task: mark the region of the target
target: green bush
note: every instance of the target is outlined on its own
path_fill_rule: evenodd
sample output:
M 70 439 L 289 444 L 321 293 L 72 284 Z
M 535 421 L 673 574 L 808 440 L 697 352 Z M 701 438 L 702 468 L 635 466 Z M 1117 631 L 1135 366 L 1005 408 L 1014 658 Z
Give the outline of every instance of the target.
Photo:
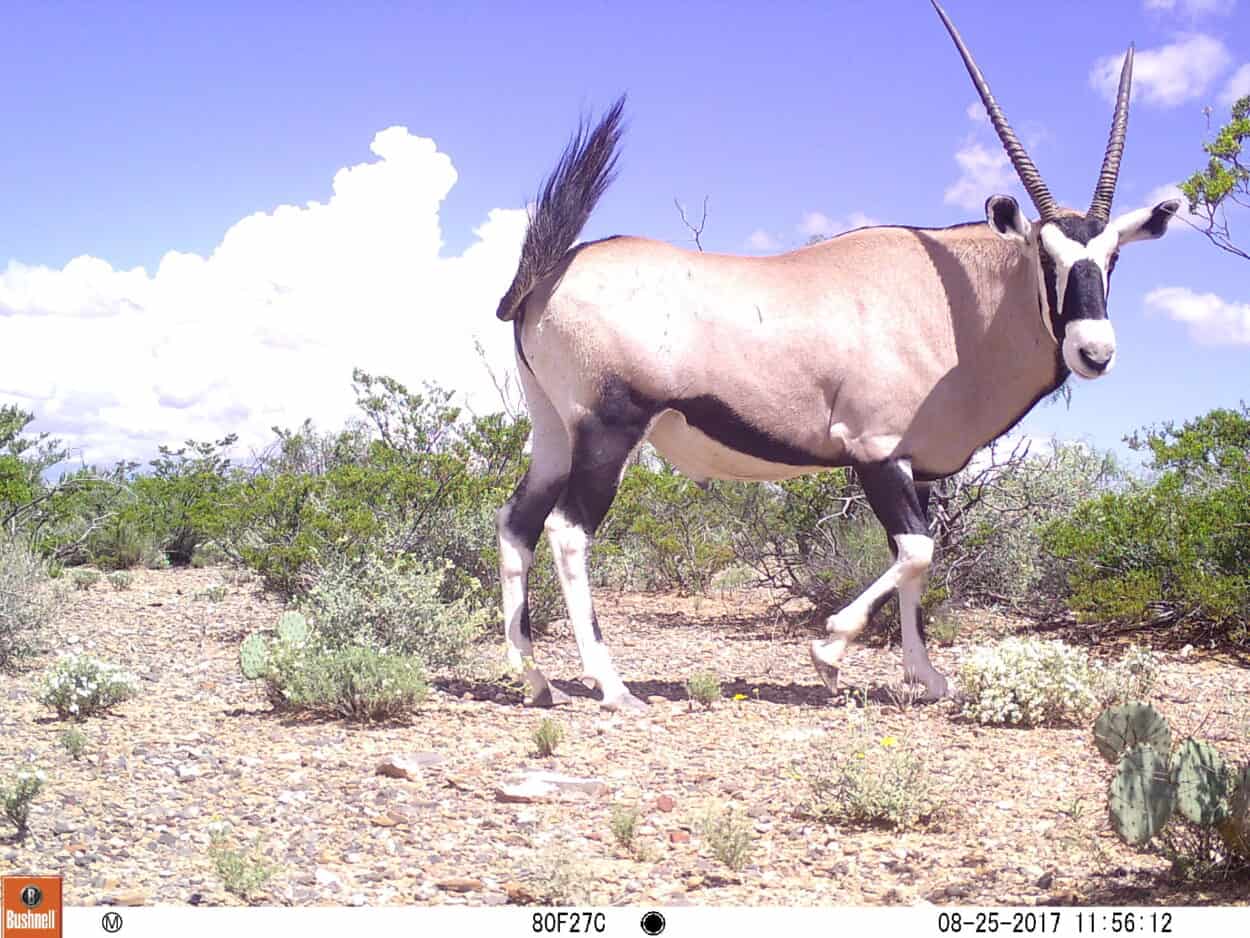
M 1149 451 L 1155 479 L 1084 503 L 1070 518 L 1052 523 L 1045 533 L 1049 549 L 1066 563 L 1071 606 L 1084 621 L 1151 622 L 1198 630 L 1207 635 L 1244 645 L 1250 637 L 1250 510 L 1250 409 L 1243 404 L 1239 411 L 1217 409 L 1178 428 L 1169 424 L 1130 438 L 1130 446 Z
M 696 673 L 689 678 L 686 685 L 688 696 L 692 703 L 698 702 L 706 709 L 710 709 L 715 702 L 722 698 L 722 685 L 715 673 L 705 671 Z
M 297 605 L 311 619 L 317 639 L 327 647 L 367 646 L 418 657 L 433 669 L 459 665 L 472 639 L 478 635 L 487 621 L 494 618 L 493 610 L 478 609 L 469 598 L 445 601 L 445 584 L 450 575 L 450 564 L 428 564 L 410 557 L 387 559 L 368 553 L 356 560 L 338 555 L 313 569 L 311 575 L 312 585 Z
M 85 750 L 87 738 L 80 730 L 72 727 L 63 731 L 58 739 L 62 746 L 75 760 L 79 759 Z
M 564 737 L 564 731 L 560 724 L 549 718 L 544 718 L 534 732 L 533 737 L 537 754 L 543 757 L 549 757 L 553 755 Z
M 74 588 L 79 591 L 86 591 L 91 589 L 95 584 L 99 582 L 101 575 L 99 571 L 86 569 L 76 569 L 72 571 L 71 578 Z
M 122 591 L 129 590 L 133 583 L 133 576 L 127 571 L 119 570 L 112 573 L 107 577 L 108 581 L 115 591 Z
M 58 606 L 57 598 L 53 592 L 43 566 L 36 556 L 24 545 L 0 536 L 0 668 L 6 668 L 38 648 L 42 631 L 51 620 Z
M 613 585 L 627 588 L 677 590 L 686 593 L 705 593 L 716 575 L 734 560 L 722 504 L 661 458 L 651 453 L 649 458 L 627 468 L 612 509 L 596 538 L 595 563 L 604 567 L 600 575 Z
M 805 785 L 806 791 L 800 802 L 800 813 L 828 822 L 847 822 L 858 825 L 881 826 L 898 830 L 908 829 L 935 821 L 944 809 L 946 797 L 935 782 L 923 757 L 905 741 L 877 730 L 875 712 L 866 703 L 862 711 L 849 711 L 850 724 L 846 731 L 814 743 L 806 759 L 793 766 L 792 775 Z
M 209 856 L 225 890 L 249 903 L 262 893 L 275 871 L 275 866 L 267 860 L 262 851 L 259 837 L 252 845 L 250 850 L 241 850 L 232 846 L 230 839 L 222 830 L 213 830 L 210 835 Z
M 44 680 L 37 699 L 57 712 L 62 719 L 84 720 L 134 696 L 138 691 L 137 677 L 119 667 L 86 655 L 70 655 L 61 658 Z
M 15 826 L 19 836 L 27 832 L 31 804 L 43 787 L 46 777 L 44 773 L 31 767 L 20 769 L 14 777 L 0 785 L 0 806 L 6 819 Z
M 269 665 L 263 677 L 271 701 L 277 708 L 300 710 L 362 722 L 391 720 L 409 714 L 425 698 L 427 691 L 424 666 L 419 658 L 360 646 L 326 649 L 313 642 L 293 643 L 277 641 L 271 649 Z
M 729 806 L 712 805 L 706 811 L 699 824 L 700 833 L 718 860 L 731 870 L 740 871 L 750 859 L 754 839 L 749 821 L 740 812 Z

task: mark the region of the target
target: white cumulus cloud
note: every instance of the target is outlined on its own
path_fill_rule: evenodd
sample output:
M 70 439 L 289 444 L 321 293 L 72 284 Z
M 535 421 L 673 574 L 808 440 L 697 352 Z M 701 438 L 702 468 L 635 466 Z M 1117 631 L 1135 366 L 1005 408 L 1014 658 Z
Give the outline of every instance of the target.
M 1162 11 L 1181 14 L 1194 18 L 1207 15 L 1224 15 L 1230 13 L 1234 7 L 1237 0 L 1145 0 L 1144 8 L 1149 11 Z
M 745 246 L 750 250 L 763 252 L 781 250 L 783 246 L 781 242 L 770 233 L 763 229 L 757 229 L 748 236 Z
M 1230 106 L 1241 98 L 1250 94 L 1250 62 L 1238 68 L 1229 79 L 1219 98 L 1220 103 L 1225 106 Z
M 809 237 L 816 236 L 827 237 L 862 227 L 868 227 L 880 224 L 878 220 L 860 211 L 855 211 L 844 217 L 830 217 L 821 212 L 813 211 L 805 214 L 797 228 L 800 233 Z
M 1133 77 L 1133 99 L 1166 108 L 1171 108 L 1203 96 L 1232 63 L 1232 57 L 1222 41 L 1206 34 L 1189 34 L 1172 43 L 1155 49 L 1137 51 L 1134 58 Z M 1110 101 L 1114 101 L 1124 54 L 1120 52 L 1099 59 L 1090 71 L 1089 83 Z
M 1144 297 L 1148 308 L 1163 313 L 1173 320 L 1187 324 L 1192 338 L 1200 344 L 1215 345 L 1250 345 L 1250 303 L 1237 303 L 1228 301 L 1213 293 L 1200 293 L 1184 287 L 1163 287 L 1152 291 Z
M 959 179 L 945 190 L 943 202 L 971 211 L 983 211 L 986 199 L 991 195 L 1006 193 L 1018 180 L 1006 152 L 999 146 L 991 147 L 970 138 L 955 154 L 955 160 L 961 171 Z
M 459 256 L 443 256 L 439 207 L 458 178 L 450 159 L 431 141 L 394 126 L 377 134 L 370 146 L 376 159 L 338 171 L 329 200 L 259 212 L 233 224 L 209 256 L 170 251 L 154 270 L 116 270 L 105 260 L 84 255 L 57 269 L 11 261 L 0 273 L 0 348 L 13 349 L 0 376 L 0 402 L 15 402 L 37 414 L 37 427 L 67 440 L 88 463 L 151 453 L 157 444 L 238 434 L 244 447 L 265 445 L 272 425 L 293 426 L 309 416 L 324 428 L 335 428 L 355 409 L 349 379 L 354 366 L 393 376 L 417 389 L 427 378 L 466 394 L 475 407 L 492 407 L 494 391 L 472 343 L 479 336 L 494 368 L 511 368 L 511 331 L 494 320 L 494 307 L 514 272 L 526 219 L 524 209 L 494 209 L 475 231 L 476 240 Z

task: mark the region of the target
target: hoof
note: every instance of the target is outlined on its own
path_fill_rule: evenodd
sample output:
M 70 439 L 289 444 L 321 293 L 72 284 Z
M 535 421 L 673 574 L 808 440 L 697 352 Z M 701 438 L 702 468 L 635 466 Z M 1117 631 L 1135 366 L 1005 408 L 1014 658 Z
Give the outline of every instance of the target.
M 824 643 L 813 641 L 809 647 L 809 654 L 818 676 L 832 694 L 836 694 L 838 689 L 839 668 L 822 660 L 820 646 Z
M 569 695 L 549 685 L 544 689 L 525 701 L 525 706 L 537 708 L 548 708 L 572 705 L 572 699 Z
M 912 685 L 924 685 L 924 699 L 931 700 L 940 700 L 952 696 L 952 690 L 946 677 L 935 671 L 927 675 L 923 675 L 912 672 L 904 672 L 904 683 Z
M 612 698 L 604 698 L 600 705 L 602 709 L 612 712 L 626 712 L 645 713 L 648 709 L 647 704 L 627 691 Z

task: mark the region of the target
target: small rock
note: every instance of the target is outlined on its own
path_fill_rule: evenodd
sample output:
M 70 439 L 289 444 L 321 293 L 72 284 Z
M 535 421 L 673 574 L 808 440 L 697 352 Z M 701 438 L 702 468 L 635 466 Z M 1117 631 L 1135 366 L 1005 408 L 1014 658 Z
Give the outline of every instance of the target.
M 480 898 L 484 906 L 501 906 L 506 905 L 509 901 L 509 897 L 506 893 L 491 892 L 483 894 Z
M 682 830 L 673 830 L 668 833 L 669 842 L 675 844 L 688 843 L 692 837 L 689 832 Z
M 468 878 L 451 878 L 448 879 L 436 881 L 435 885 L 440 889 L 446 891 L 459 893 L 463 893 L 480 891 L 484 885 L 480 880 Z
M 108 896 L 101 900 L 101 904 L 105 905 L 109 905 L 133 907 L 143 906 L 148 904 L 148 898 L 146 894 L 137 890 L 132 890 Z
M 666 794 L 661 796 L 657 799 L 656 806 L 661 812 L 671 812 L 675 806 L 675 800 L 670 796 Z
M 685 884 L 685 888 L 688 890 L 692 890 L 697 889 L 703 885 L 705 881 L 703 876 L 694 875 L 686 879 Z
M 437 753 L 431 752 L 419 752 L 407 754 L 392 754 L 378 764 L 375 774 L 407 780 L 418 780 L 422 775 L 422 769 L 426 766 L 433 765 L 445 761 L 444 757 Z
M 1049 889 L 1053 885 L 1054 879 L 1054 872 L 1046 872 L 1041 877 L 1036 880 L 1035 885 L 1042 889 Z
M 77 825 L 63 819 L 58 819 L 54 824 L 53 829 L 54 833 L 60 835 L 68 834 L 77 830 Z
M 323 868 L 317 868 L 315 872 L 315 882 L 320 886 L 334 892 L 340 891 L 344 886 L 343 878 L 333 871 Z
M 171 833 L 167 831 L 161 834 L 158 838 L 159 843 L 166 846 L 173 846 L 177 844 L 177 837 Z
M 543 771 L 535 771 L 506 778 L 496 789 L 496 799 L 504 802 L 527 803 L 549 800 L 560 795 L 573 795 L 580 794 L 592 797 L 600 797 L 608 792 L 608 785 L 604 780 L 596 778 L 581 778 Z
M 181 781 L 189 781 L 201 776 L 201 771 L 197 766 L 186 764 L 177 766 L 176 771 L 177 778 Z
M 366 900 L 364 895 L 360 893 L 354 893 L 349 897 L 348 902 L 349 905 L 355 907 L 360 907 L 366 905 Z
M 503 887 L 509 902 L 516 904 L 531 904 L 539 901 L 539 898 L 527 884 L 515 881 L 507 881 Z

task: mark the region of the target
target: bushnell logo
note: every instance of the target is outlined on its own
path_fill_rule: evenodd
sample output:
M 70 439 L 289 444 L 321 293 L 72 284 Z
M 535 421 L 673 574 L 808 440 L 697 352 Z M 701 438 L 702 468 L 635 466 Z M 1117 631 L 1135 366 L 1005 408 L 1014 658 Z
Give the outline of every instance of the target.
M 0 917 L 0 937 L 5 938 L 62 938 L 62 897 L 60 877 L 7 876 L 3 878 L 3 913 Z

